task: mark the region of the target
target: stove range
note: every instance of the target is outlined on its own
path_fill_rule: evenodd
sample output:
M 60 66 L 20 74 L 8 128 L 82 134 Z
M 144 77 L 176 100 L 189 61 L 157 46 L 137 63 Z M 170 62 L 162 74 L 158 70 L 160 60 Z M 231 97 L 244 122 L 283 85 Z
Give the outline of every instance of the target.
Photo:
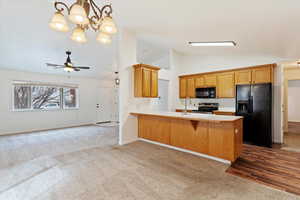
M 210 114 L 214 111 L 219 109 L 219 104 L 217 103 L 199 103 L 198 108 L 198 110 L 194 110 L 191 112 L 196 113 L 206 113 Z

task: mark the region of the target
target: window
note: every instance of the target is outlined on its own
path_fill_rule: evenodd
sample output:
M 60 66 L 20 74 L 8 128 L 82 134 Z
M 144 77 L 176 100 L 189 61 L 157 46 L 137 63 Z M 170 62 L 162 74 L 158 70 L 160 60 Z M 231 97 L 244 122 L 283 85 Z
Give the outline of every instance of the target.
M 40 86 L 33 86 L 32 89 L 32 105 L 33 109 L 59 109 L 61 106 L 61 94 L 60 89 L 56 87 Z
M 14 89 L 14 108 L 16 109 L 20 109 L 24 110 L 27 109 L 31 109 L 31 87 L 25 86 L 21 86 L 15 86 Z
M 77 97 L 76 93 L 77 93 L 75 88 L 63 88 L 63 94 L 64 108 L 76 108 L 77 106 Z
M 25 110 L 46 110 L 65 109 L 69 109 L 78 108 L 78 101 L 77 94 L 79 89 L 71 87 L 49 86 L 35 84 L 31 85 L 26 85 L 14 84 L 14 95 L 13 99 L 14 101 L 13 106 L 14 104 L 14 110 L 20 111 Z

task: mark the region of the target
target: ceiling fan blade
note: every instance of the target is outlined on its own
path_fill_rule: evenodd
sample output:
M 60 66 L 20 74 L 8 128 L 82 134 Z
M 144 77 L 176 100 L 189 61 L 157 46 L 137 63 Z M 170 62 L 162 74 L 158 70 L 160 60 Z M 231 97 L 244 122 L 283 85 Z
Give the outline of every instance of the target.
M 74 71 L 80 71 L 80 69 L 74 68 Z
M 74 68 L 83 69 L 90 69 L 90 67 L 78 66 L 74 66 Z
M 47 66 L 54 67 L 66 67 L 64 65 L 60 65 L 56 64 L 46 63 Z

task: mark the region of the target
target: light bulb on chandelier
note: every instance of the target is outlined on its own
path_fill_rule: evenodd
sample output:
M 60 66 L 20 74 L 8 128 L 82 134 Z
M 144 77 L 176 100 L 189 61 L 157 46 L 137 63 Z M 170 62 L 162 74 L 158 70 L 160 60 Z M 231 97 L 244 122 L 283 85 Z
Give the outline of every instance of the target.
M 54 5 L 56 11 L 49 24 L 52 29 L 58 31 L 65 32 L 69 31 L 69 27 L 66 19 L 63 13 L 67 14 L 69 21 L 76 25 L 76 27 L 73 31 L 71 38 L 73 40 L 80 43 L 83 43 L 87 41 L 85 31 L 91 29 L 98 33 L 97 40 L 98 41 L 104 44 L 110 44 L 112 41 L 112 35 L 117 33 L 117 27 L 112 17 L 112 12 L 113 12 L 111 4 L 107 4 L 100 8 L 95 4 L 94 0 L 78 0 L 70 6 L 62 2 L 55 2 Z

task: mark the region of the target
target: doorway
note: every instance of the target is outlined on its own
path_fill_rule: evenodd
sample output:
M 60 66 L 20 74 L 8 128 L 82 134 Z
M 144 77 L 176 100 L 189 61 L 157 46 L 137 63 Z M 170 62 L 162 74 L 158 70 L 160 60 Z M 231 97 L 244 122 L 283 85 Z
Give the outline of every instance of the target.
M 114 88 L 108 87 L 100 87 L 98 91 L 99 91 L 99 94 L 97 100 L 96 108 L 97 122 L 95 123 L 100 124 L 109 123 L 113 122 L 114 123 L 118 123 L 119 119 L 118 104 L 118 92 L 119 88 L 117 87 L 112 87 Z
M 287 150 L 298 151 L 300 152 L 300 112 L 299 114 L 300 106 L 300 80 L 288 80 L 287 87 L 287 123 L 284 135 L 284 146 L 283 148 Z
M 158 82 L 159 92 L 159 96 L 157 105 L 157 110 L 162 111 L 167 111 L 169 110 L 168 106 L 169 104 L 168 100 L 169 102 L 169 93 L 168 95 L 169 91 L 169 82 L 168 80 L 164 80 L 160 79 Z

